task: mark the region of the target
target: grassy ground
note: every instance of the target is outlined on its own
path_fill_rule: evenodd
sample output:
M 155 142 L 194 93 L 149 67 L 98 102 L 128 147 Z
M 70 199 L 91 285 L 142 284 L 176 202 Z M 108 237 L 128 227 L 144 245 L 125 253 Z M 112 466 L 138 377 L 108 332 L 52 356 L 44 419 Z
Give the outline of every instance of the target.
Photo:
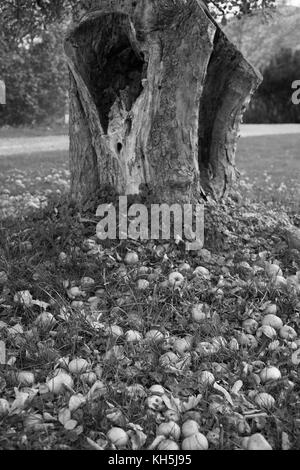
M 244 138 L 240 140 L 238 151 L 238 165 L 247 184 L 253 185 L 253 189 L 249 187 L 250 192 L 252 191 L 252 198 L 262 202 L 268 200 L 282 204 L 286 198 L 296 211 L 300 206 L 300 135 L 294 134 L 289 135 L 267 136 Z
M 206 249 L 189 255 L 181 244 L 125 241 L 101 245 L 95 236 L 97 220 L 93 213 L 82 215 L 63 198 L 68 182 L 66 155 L 60 153 L 1 158 L 0 235 L 0 449 L 59 449 L 148 448 L 162 432 L 169 438 L 153 446 L 162 449 L 188 448 L 233 449 L 267 446 L 262 435 L 273 449 L 300 449 L 300 382 L 299 377 L 300 253 L 287 243 L 285 225 L 289 220 L 300 226 L 299 213 L 299 188 L 296 173 L 300 168 L 295 157 L 299 148 L 299 137 L 281 136 L 279 140 L 261 137 L 242 139 L 238 156 L 242 173 L 239 185 L 227 202 L 218 207 L 211 201 L 206 206 Z M 186 441 L 183 434 L 187 429 L 202 433 Z M 258 433 L 260 440 L 253 444 L 253 435 Z M 273 274 L 280 266 L 282 277 Z M 276 313 L 276 318 L 266 316 L 268 312 Z M 170 422 L 167 430 L 159 425 Z M 178 283 L 172 283 L 174 272 Z M 275 329 L 265 328 L 271 322 Z M 134 253 L 133 259 L 128 258 L 128 253 Z M 270 166 L 276 161 L 280 166 Z
M 0 216 L 7 217 L 13 215 L 15 216 L 24 214 L 28 210 L 34 209 L 40 206 L 44 206 L 48 197 L 54 194 L 59 196 L 68 190 L 69 184 L 68 152 L 44 152 L 35 154 L 4 157 L 0 157 L 0 195 Z
M 300 144 L 300 136 L 296 134 L 289 135 L 248 137 L 240 140 L 238 148 L 237 164 L 241 173 L 240 182 L 240 188 L 243 194 L 255 201 L 264 203 L 269 202 L 279 206 L 285 205 L 287 212 L 300 213 L 300 156 L 299 152 Z M 22 213 L 31 198 L 36 206 L 36 196 L 44 201 L 44 197 L 49 195 L 53 190 L 57 195 L 65 191 L 68 184 L 69 175 L 68 168 L 68 154 L 64 151 L 59 152 L 51 152 L 33 153 L 29 155 L 20 155 L 0 157 L 0 191 L 9 191 L 9 196 L 2 200 L 4 214 L 16 213 L 18 202 L 15 197 L 20 199 L 20 209 Z M 12 129 L 4 132 L 6 138 L 10 132 L 13 137 Z M 21 132 L 25 134 L 35 131 L 25 129 Z M 19 137 L 19 129 L 13 134 Z M 42 130 L 37 130 L 36 135 L 43 132 Z M 19 196 L 26 195 L 24 200 Z M 1 214 L 1 200 L 0 202 L 0 216 Z
M 283 182 L 285 183 L 290 182 L 294 185 L 300 184 L 300 155 L 299 151 L 300 139 L 300 135 L 294 134 L 294 135 L 265 136 L 242 138 L 239 143 L 238 148 L 238 163 L 242 170 L 244 170 L 249 178 L 261 183 L 260 178 L 268 173 L 272 178 L 272 183 L 277 185 Z
M 30 137 L 34 137 L 52 135 L 66 135 L 68 132 L 68 126 L 63 124 L 59 124 L 61 125 L 56 125 L 30 128 L 26 127 L 21 127 L 17 128 L 8 126 L 6 127 L 0 127 L 0 138 L 7 138 Z

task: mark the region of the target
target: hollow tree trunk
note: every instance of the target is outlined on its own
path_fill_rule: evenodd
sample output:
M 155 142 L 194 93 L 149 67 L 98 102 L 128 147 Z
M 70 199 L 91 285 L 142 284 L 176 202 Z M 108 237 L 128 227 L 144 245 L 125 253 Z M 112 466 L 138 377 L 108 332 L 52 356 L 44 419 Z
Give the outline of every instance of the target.
M 70 155 L 73 196 L 83 202 L 104 187 L 111 187 L 121 195 L 138 194 L 144 191 L 152 193 L 158 202 L 197 202 L 206 191 L 220 197 L 226 194 L 235 176 L 235 153 L 240 122 L 247 103 L 260 82 L 258 74 L 224 35 L 200 0 L 95 0 L 91 8 L 70 30 L 64 43 L 71 77 L 70 98 Z

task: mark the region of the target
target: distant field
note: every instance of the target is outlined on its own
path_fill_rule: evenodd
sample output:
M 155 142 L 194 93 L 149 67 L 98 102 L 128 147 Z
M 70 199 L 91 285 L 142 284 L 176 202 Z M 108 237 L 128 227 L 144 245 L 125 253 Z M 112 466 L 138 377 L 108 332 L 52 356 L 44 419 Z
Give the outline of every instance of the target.
M 292 216 L 297 218 L 298 224 L 300 213 L 300 134 L 290 134 L 286 135 L 274 135 L 242 138 L 239 143 L 237 154 L 237 166 L 241 172 L 240 185 L 241 192 L 252 200 L 266 204 L 270 203 L 284 210 Z
M 69 185 L 68 156 L 68 152 L 60 151 L 54 152 L 44 152 L 5 157 L 0 157 L 0 219 L 10 216 L 17 216 L 26 213 L 28 210 L 40 208 L 45 204 L 48 197 L 52 195 L 60 195 L 68 191 Z
M 58 169 L 62 166 L 68 165 L 68 151 L 56 151 L 54 152 L 50 151 L 48 152 L 44 152 L 27 154 L 15 155 L 0 158 L 0 170 L 1 174 L 10 171 L 16 170 L 20 170 L 24 172 L 41 171 L 47 172 L 51 168 L 56 168 Z
M 291 134 L 289 135 L 279 135 L 252 137 L 241 138 L 238 145 L 237 160 L 238 167 L 242 170 L 251 178 L 263 179 L 264 172 L 272 176 L 273 181 L 280 184 L 283 181 L 289 183 L 293 182 L 300 183 L 300 134 Z
M 68 126 L 62 124 L 58 126 L 31 128 L 25 127 L 16 128 L 10 127 L 0 127 L 0 138 L 8 138 L 15 137 L 13 138 L 24 137 L 35 137 L 53 135 L 64 135 L 68 133 Z

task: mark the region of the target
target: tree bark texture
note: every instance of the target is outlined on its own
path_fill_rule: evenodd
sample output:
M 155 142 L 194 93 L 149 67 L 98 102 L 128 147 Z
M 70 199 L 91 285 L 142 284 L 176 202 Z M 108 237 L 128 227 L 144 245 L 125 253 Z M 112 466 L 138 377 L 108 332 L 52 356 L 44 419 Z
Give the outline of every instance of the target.
M 74 23 L 66 38 L 65 49 L 71 77 L 70 98 L 70 159 L 73 197 L 82 202 L 91 198 L 96 191 L 109 186 L 122 195 L 140 194 L 144 191 L 153 194 L 157 202 L 178 202 L 183 203 L 199 201 L 204 192 L 209 192 L 218 198 L 225 196 L 235 177 L 235 156 L 239 127 L 245 107 L 261 80 L 260 76 L 226 37 L 200 0 L 97 0 L 78 22 Z

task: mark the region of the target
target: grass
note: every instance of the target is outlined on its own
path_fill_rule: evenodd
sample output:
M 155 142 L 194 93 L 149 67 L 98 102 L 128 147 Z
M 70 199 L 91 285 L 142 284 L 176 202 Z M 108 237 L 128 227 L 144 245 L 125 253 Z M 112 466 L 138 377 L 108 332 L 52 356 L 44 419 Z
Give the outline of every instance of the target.
M 269 202 L 280 207 L 284 206 L 289 213 L 300 214 L 300 135 L 294 134 L 288 135 L 249 137 L 241 139 L 238 146 L 237 159 L 237 164 L 241 174 L 242 191 L 253 200 L 264 203 Z
M 0 157 L 0 161 L 1 171 L 2 175 L 9 171 L 35 171 L 37 172 L 42 171 L 46 174 L 50 169 L 57 168 L 58 170 L 62 167 L 66 168 L 68 165 L 68 152 L 60 151 L 62 152 L 56 151 L 47 152 L 16 155 L 11 156 L 7 157 L 3 156 Z
M 4 127 L 0 127 L 0 138 L 10 138 L 29 137 L 33 137 L 57 135 L 66 135 L 68 132 L 68 126 L 63 124 L 58 124 L 60 125 L 56 125 L 37 127 L 30 128 L 28 127 L 21 127 L 17 128 L 8 126 Z
M 277 185 L 283 183 L 300 183 L 300 156 L 299 152 L 300 142 L 300 135 L 294 134 L 289 135 L 267 136 L 250 137 L 242 138 L 239 143 L 238 148 L 238 154 L 237 159 L 239 167 L 246 173 L 249 178 L 259 181 L 263 184 L 263 178 L 266 173 L 272 175 L 273 183 Z
M 206 251 L 187 253 L 182 245 L 127 241 L 99 244 L 95 236 L 96 219 L 93 214 L 86 214 L 84 221 L 77 208 L 69 203 L 66 196 L 68 177 L 65 152 L 0 158 L 2 218 L 0 224 L 0 339 L 5 346 L 5 364 L 0 365 L 0 399 L 8 401 L 9 413 L 0 400 L 0 449 L 114 449 L 107 433 L 114 426 L 123 428 L 130 438 L 125 448 L 148 448 L 156 437 L 158 423 L 168 419 L 168 407 L 177 403 L 176 415 L 179 425 L 191 418 L 197 421 L 200 430 L 208 439 L 210 449 L 240 449 L 245 445 L 243 439 L 260 432 L 274 449 L 281 449 L 283 444 L 292 449 L 300 449 L 299 376 L 293 353 L 299 346 L 300 297 L 296 287 L 275 285 L 265 269 L 269 262 L 279 263 L 285 278 L 300 272 L 300 253 L 287 245 L 283 228 L 288 217 L 295 223 L 299 222 L 295 195 L 299 188 L 288 179 L 297 172 L 297 162 L 293 157 L 300 139 L 281 136 L 274 144 L 264 138 L 242 139 L 238 157 L 243 173 L 239 184 L 228 201 L 219 207 L 210 201 L 206 207 Z M 274 350 L 257 336 L 244 346 L 240 337 L 246 332 L 244 319 L 256 319 L 255 329 L 260 327 L 268 304 L 276 305 L 277 315 L 296 332 L 292 342 L 277 332 L 278 345 Z M 44 385 L 58 369 L 62 369 L 72 377 L 72 385 L 56 394 Z M 166 389 L 160 412 L 151 408 L 150 387 L 158 383 Z M 89 378 L 69 371 L 68 362 L 75 358 L 85 358 L 91 373 Z M 260 378 L 261 370 L 270 365 L 279 367 L 281 379 L 263 383 Z M 276 400 L 273 406 L 267 407 L 257 404 L 258 393 L 269 393 Z M 192 320 L 192 308 L 199 303 L 208 316 L 204 322 Z M 176 290 L 168 283 L 169 273 L 182 271 L 183 282 Z M 273 151 L 275 161 L 283 154 L 292 171 L 282 165 L 273 172 L 270 155 Z M 222 389 L 203 383 L 201 373 L 208 370 Z M 34 382 L 26 386 L 18 374 L 21 370 L 34 373 Z M 184 354 L 176 349 L 176 338 L 191 338 Z M 162 335 L 162 341 L 148 341 L 147 334 L 155 327 Z M 193 271 L 199 265 L 207 268 L 210 274 L 206 279 L 194 275 Z M 135 343 L 127 342 L 127 330 L 136 330 L 142 339 Z M 138 253 L 138 263 L 127 265 L 124 258 L 129 251 Z M 15 293 L 28 290 L 31 296 L 26 306 Z M 77 409 L 70 409 L 70 398 L 84 397 Z M 285 181 L 287 188 L 275 193 L 270 190 L 280 182 Z M 39 315 L 45 310 L 54 317 L 47 324 Z M 203 342 L 215 345 L 207 356 L 203 351 Z M 143 291 L 138 288 L 138 279 L 146 279 L 149 283 Z M 18 390 L 28 395 L 26 403 L 18 402 Z M 19 324 L 24 331 L 14 335 L 11 328 Z M 240 392 L 234 395 L 232 387 L 242 381 Z M 72 295 L 72 287 L 79 287 L 76 296 Z M 190 268 L 182 270 L 181 263 L 188 263 Z M 86 276 L 93 280 L 86 286 Z M 293 150 L 288 152 L 289 140 Z
M 69 185 L 68 152 L 44 152 L 23 155 L 19 155 L 7 157 L 0 157 L 0 195 L 0 216 L 6 216 L 22 214 L 26 213 L 26 210 L 45 205 L 46 198 L 53 194 L 60 195 L 64 193 L 68 190 Z

